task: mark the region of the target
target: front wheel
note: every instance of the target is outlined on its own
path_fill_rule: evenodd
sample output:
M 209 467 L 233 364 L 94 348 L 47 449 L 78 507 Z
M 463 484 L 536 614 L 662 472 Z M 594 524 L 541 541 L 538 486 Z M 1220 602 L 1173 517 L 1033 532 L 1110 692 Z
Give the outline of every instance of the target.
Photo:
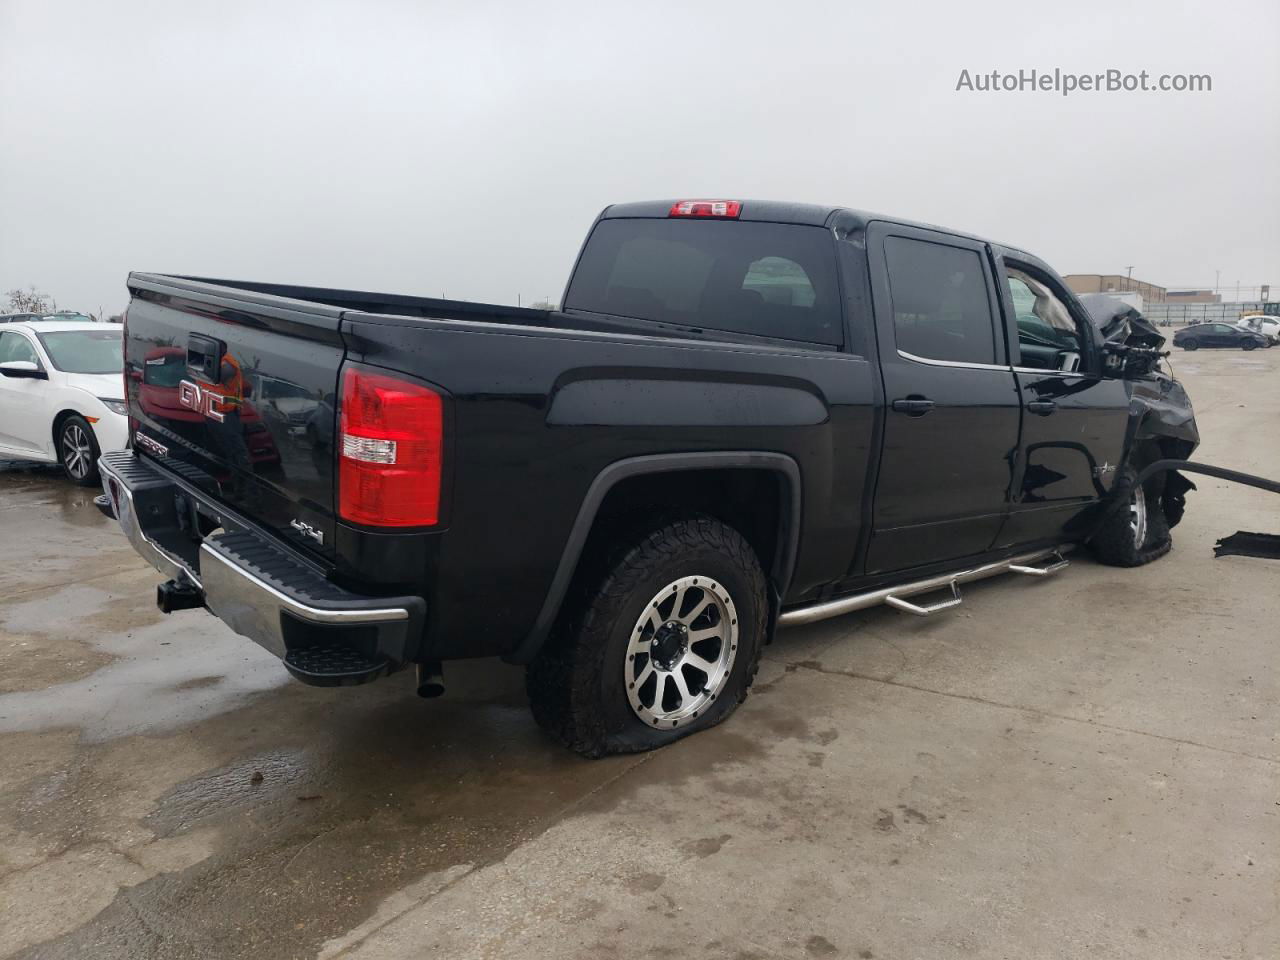
M 81 486 L 96 486 L 99 482 L 97 463 L 99 456 L 99 448 L 91 425 L 81 416 L 73 414 L 63 421 L 58 432 L 58 450 L 59 460 L 65 474 L 74 483 Z
M 1199 348 L 1199 344 L 1197 340 L 1193 338 L 1188 338 L 1182 341 L 1181 345 L 1184 350 L 1193 351 Z
M 764 576 L 753 549 L 735 529 L 712 518 L 698 515 L 670 521 L 647 532 L 621 537 L 611 557 L 579 582 L 572 612 L 527 671 L 527 688 L 536 721 L 563 744 L 587 756 L 650 750 L 721 722 L 744 700 L 756 673 L 767 624 L 768 603 Z
M 1259 345 L 1254 341 L 1250 340 L 1244 342 L 1243 347 L 1244 351 L 1251 351 L 1255 349 Z
M 1145 565 L 1165 555 L 1171 548 L 1171 534 L 1162 502 L 1164 476 L 1159 474 L 1151 478 L 1141 487 L 1134 486 L 1138 471 L 1132 466 L 1126 466 L 1117 482 L 1107 516 L 1099 530 L 1089 543 L 1096 557 L 1104 564 L 1127 567 Z

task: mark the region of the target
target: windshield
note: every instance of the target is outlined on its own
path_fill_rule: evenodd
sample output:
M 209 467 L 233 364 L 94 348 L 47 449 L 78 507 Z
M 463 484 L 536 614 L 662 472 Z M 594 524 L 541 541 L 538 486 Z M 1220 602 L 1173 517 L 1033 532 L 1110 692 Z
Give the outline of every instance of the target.
M 121 328 L 98 330 L 82 330 L 58 332 L 37 332 L 39 337 L 54 366 L 63 372 L 85 374 L 120 374 L 123 368 Z

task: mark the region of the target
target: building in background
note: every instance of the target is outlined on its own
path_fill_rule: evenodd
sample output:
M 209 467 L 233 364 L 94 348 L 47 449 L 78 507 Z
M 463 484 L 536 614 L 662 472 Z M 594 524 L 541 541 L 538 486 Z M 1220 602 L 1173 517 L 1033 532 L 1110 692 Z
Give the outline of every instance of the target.
M 1221 303 L 1221 295 L 1209 290 L 1168 290 L 1166 296 L 1166 302 L 1171 303 Z
M 1070 274 L 1063 277 L 1069 288 L 1076 293 L 1139 293 L 1146 303 L 1165 302 L 1167 293 L 1165 288 L 1123 275 Z

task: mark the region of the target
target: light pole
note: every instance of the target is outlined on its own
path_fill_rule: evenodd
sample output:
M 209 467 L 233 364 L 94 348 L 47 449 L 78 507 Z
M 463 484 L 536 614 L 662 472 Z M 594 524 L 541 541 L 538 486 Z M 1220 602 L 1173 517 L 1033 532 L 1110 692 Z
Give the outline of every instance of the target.
M 1126 293 L 1132 289 L 1132 273 L 1133 265 L 1127 267 L 1127 272 Z

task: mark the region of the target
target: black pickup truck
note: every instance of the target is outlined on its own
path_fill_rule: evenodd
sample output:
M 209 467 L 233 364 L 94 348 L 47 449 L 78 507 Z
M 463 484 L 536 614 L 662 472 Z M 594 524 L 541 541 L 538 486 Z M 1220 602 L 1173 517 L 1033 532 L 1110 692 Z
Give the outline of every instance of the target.
M 415 664 L 421 694 L 442 692 L 442 661 L 492 655 L 525 665 L 536 719 L 567 746 L 590 755 L 652 748 L 722 720 L 744 699 L 773 630 L 884 602 L 920 616 L 959 604 L 961 583 L 1002 572 L 1043 575 L 1065 566 L 1064 550 L 1085 543 L 1106 564 L 1139 565 L 1166 553 L 1190 483 L 1175 470 L 1135 487 L 1136 470 L 1159 458 L 1186 459 L 1199 441 L 1189 399 L 1152 350 L 1103 330 L 1049 267 L 1027 252 L 944 229 L 839 208 L 774 202 L 668 201 L 611 205 L 593 223 L 558 311 L 544 311 L 394 295 L 140 273 L 129 276 L 125 380 L 132 449 L 102 457 L 103 507 L 165 578 L 157 597 L 164 611 L 202 607 L 277 655 L 296 678 L 317 685 L 358 684 Z

